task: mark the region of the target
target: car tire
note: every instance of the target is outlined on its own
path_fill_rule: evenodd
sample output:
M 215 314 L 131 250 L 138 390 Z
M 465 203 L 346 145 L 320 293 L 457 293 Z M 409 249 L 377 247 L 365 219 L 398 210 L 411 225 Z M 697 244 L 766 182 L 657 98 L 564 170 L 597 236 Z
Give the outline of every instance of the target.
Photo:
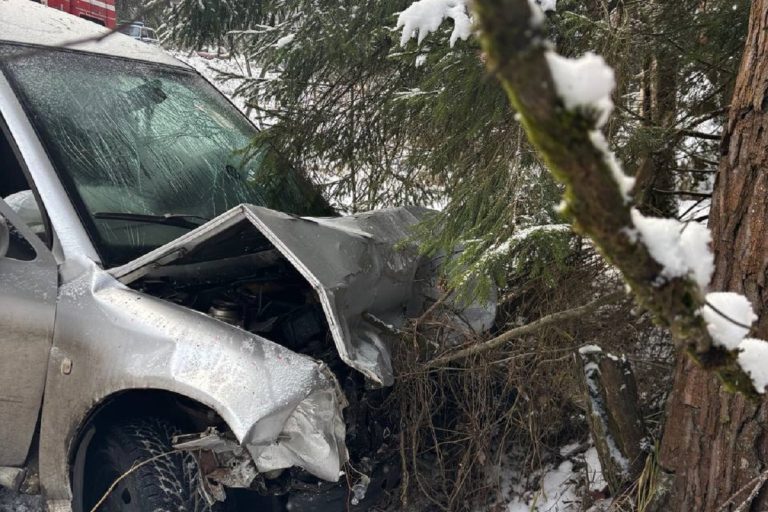
M 139 464 L 143 464 L 119 481 L 96 510 L 102 512 L 211 512 L 216 510 L 207 505 L 198 490 L 199 471 L 195 458 L 189 453 L 172 453 L 172 437 L 180 432 L 171 422 L 158 418 L 139 418 L 111 425 L 98 434 L 92 443 L 85 469 L 85 503 L 84 512 L 90 512 L 117 479 Z

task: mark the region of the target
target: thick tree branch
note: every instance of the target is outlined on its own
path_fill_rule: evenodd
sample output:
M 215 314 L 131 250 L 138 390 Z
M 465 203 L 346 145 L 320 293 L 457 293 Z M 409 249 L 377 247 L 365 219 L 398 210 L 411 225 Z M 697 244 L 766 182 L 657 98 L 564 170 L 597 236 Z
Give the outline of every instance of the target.
M 552 325 L 575 319 L 594 312 L 601 306 L 614 302 L 625 294 L 622 292 L 616 292 L 601 297 L 589 303 L 582 306 L 548 315 L 528 324 L 511 329 L 487 341 L 448 353 L 429 362 L 429 367 L 433 368 L 443 366 L 452 362 L 479 354 L 502 346 L 511 341 L 534 333 Z
M 596 146 L 591 135 L 597 128 L 596 113 L 588 110 L 567 110 L 557 93 L 546 56 L 549 47 L 541 28 L 534 25 L 531 4 L 528 0 L 475 0 L 474 8 L 489 69 L 497 75 L 516 110 L 530 140 L 538 150 L 553 174 L 566 187 L 563 212 L 571 219 L 575 231 L 590 237 L 606 259 L 619 269 L 641 305 L 652 311 L 659 323 L 669 328 L 682 347 L 702 366 L 717 373 L 728 387 L 755 396 L 750 377 L 737 365 L 736 354 L 714 344 L 698 311 L 705 305 L 703 290 L 689 277 L 667 278 L 662 275 L 663 268 L 650 254 L 648 248 L 636 236 L 629 205 L 622 194 L 603 150 Z

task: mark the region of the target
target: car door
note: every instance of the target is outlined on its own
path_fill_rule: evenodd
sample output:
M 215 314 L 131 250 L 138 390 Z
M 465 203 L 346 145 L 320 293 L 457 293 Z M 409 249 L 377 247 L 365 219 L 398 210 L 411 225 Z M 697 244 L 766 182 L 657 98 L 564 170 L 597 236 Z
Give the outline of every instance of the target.
M 0 221 L 8 225 L 6 243 L 0 242 L 0 328 L 0 466 L 21 467 L 26 460 L 35 430 L 42 402 L 49 354 L 51 348 L 58 283 L 57 267 L 53 256 L 44 244 L 18 217 L 5 201 L 0 198 Z M 6 178 L 0 168 L 0 179 Z

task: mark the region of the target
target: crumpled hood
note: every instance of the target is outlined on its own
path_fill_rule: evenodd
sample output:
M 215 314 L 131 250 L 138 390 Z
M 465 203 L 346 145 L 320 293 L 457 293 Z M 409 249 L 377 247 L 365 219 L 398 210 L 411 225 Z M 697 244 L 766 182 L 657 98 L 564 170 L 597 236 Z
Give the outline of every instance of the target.
M 387 326 L 399 327 L 412 314 L 417 314 L 420 304 L 414 293 L 414 279 L 421 260 L 414 244 L 407 242 L 413 228 L 429 211 L 417 208 L 402 208 L 383 210 L 336 218 L 320 218 L 298 217 L 251 205 L 240 205 L 174 241 L 120 267 L 110 270 L 111 275 L 128 285 L 157 267 L 170 264 L 208 244 L 219 243 L 229 230 L 247 222 L 262 234 L 301 274 L 315 290 L 323 307 L 335 344 L 343 361 L 380 385 L 392 385 L 393 377 L 390 353 L 391 331 Z

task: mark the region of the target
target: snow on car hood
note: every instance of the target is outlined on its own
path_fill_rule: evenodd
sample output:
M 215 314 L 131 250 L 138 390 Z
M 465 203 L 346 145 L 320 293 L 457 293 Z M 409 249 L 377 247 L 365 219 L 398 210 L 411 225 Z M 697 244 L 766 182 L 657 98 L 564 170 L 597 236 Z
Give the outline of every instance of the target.
M 390 353 L 392 333 L 388 326 L 398 327 L 420 306 L 414 296 L 414 279 L 421 260 L 414 244 L 404 243 L 411 234 L 411 228 L 423 218 L 427 210 L 416 208 L 396 208 L 336 218 L 297 217 L 254 205 L 240 205 L 181 237 L 125 265 L 110 270 L 111 274 L 124 284 L 130 284 L 159 266 L 168 265 L 207 244 L 219 243 L 229 229 L 249 222 L 296 268 L 315 290 L 323 307 L 335 345 L 343 361 L 380 385 L 391 385 L 394 381 Z

